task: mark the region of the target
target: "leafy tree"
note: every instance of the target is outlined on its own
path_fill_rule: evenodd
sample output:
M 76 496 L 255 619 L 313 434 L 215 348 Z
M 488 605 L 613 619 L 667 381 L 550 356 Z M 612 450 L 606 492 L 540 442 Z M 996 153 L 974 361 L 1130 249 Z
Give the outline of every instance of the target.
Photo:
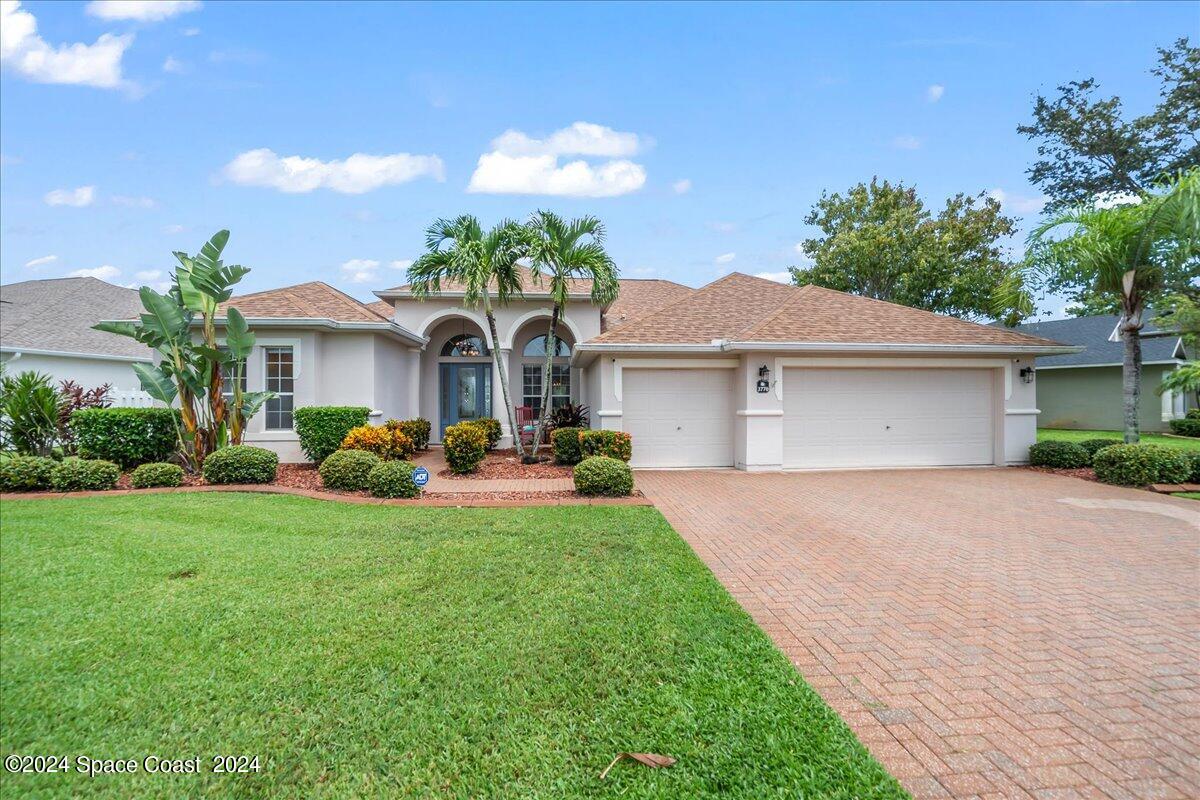
M 1194 168 L 1161 189 L 1142 194 L 1138 202 L 1105 207 L 1089 205 L 1061 213 L 1038 226 L 1032 234 L 1028 260 L 1015 270 L 996 295 L 997 308 L 1015 308 L 1024 313 L 1032 312 L 1034 290 L 1067 274 L 1073 282 L 1088 280 L 1096 295 L 1116 298 L 1120 305 L 1120 331 L 1124 342 L 1123 383 L 1125 442 L 1138 442 L 1138 408 L 1142 367 L 1140 335 L 1149 298 L 1161 293 L 1168 266 L 1184 260 L 1194 262 L 1200 257 L 1200 168 Z M 1067 235 L 1056 239 L 1050 235 L 1065 229 Z
M 515 409 L 510 399 L 506 364 L 502 358 L 493 305 L 506 305 L 509 300 L 522 294 L 521 276 L 524 268 L 517 262 L 528 254 L 528 231 L 512 220 L 503 220 L 485 234 L 477 218 L 470 215 L 462 215 L 452 220 L 438 218 L 426 231 L 426 253 L 419 257 L 408 270 L 411 292 L 418 300 L 440 293 L 442 280 L 461 284 L 465 286 L 463 306 L 474 308 L 482 307 L 488 323 L 494 365 L 500 377 L 502 394 L 518 454 L 524 459 L 525 453 L 516 424 Z
M 999 202 L 983 195 L 956 195 L 948 200 L 944 209 L 935 217 L 925 207 L 914 188 L 875 179 L 869 184 L 857 184 L 844 195 L 824 193 L 804 221 L 821 229 L 821 236 L 804 240 L 802 250 L 815 262 L 811 268 L 791 267 L 792 279 L 798 285 L 812 284 L 940 313 L 969 318 L 988 316 L 993 312 L 991 298 L 1010 270 L 999 242 L 1014 232 L 1016 221 L 1002 214 Z
M 1159 394 L 1169 391 L 1175 393 L 1192 394 L 1200 406 L 1200 363 L 1195 360 L 1200 348 L 1200 305 L 1189 297 L 1176 295 L 1169 298 L 1157 309 L 1158 313 L 1154 321 L 1161 330 L 1179 334 L 1182 338 L 1188 361 L 1165 376 L 1158 389 Z
M 603 224 L 595 217 L 587 216 L 567 222 L 553 212 L 537 211 L 527 226 L 530 237 L 530 256 L 536 268 L 534 278 L 547 283 L 553 306 L 546 343 L 546 360 L 543 374 L 540 418 L 535 429 L 531 458 L 536 458 L 544 427 L 550 414 L 550 395 L 553 358 L 557 348 L 557 328 L 568 304 L 570 284 L 573 279 L 591 280 L 591 301 L 598 306 L 605 306 L 616 299 L 619 288 L 617 267 L 603 247 L 605 232 Z

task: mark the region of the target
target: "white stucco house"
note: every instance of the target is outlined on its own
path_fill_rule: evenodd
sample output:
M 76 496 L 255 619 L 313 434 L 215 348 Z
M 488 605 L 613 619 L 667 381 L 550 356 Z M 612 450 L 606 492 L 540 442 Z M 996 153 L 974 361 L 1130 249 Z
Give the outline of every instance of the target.
M 735 273 L 695 290 L 667 281 L 622 279 L 620 298 L 606 309 L 591 304 L 588 285 L 580 281 L 559 330 L 562 341 L 551 374 L 553 402 L 589 405 L 592 427 L 627 431 L 632 434 L 634 467 L 735 467 L 746 471 L 1023 463 L 1036 435 L 1036 357 L 1078 351 L 1046 339 L 815 287 L 798 288 Z M 259 345 L 247 368 L 247 386 L 281 393 L 251 422 L 246 441 L 275 449 L 284 460 L 303 460 L 292 424 L 292 409 L 308 405 L 367 405 L 375 421 L 423 417 L 432 421 L 434 443 L 448 424 L 484 415 L 500 418 L 508 444 L 511 436 L 482 314 L 463 307 L 460 288 L 446 285 L 440 297 L 417 301 L 406 286 L 375 292 L 380 301 L 366 305 L 321 282 L 232 298 L 256 332 Z M 524 297 L 496 311 L 500 347 L 514 405 L 535 405 L 540 397 L 549 299 L 533 281 L 527 281 Z

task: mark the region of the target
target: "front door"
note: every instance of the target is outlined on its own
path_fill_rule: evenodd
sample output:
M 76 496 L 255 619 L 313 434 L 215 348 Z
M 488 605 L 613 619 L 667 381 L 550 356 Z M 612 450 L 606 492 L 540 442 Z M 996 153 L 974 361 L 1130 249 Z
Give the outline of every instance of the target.
M 490 416 L 491 402 L 491 363 L 445 363 L 440 365 L 440 430 L 444 433 L 446 427 L 465 420 L 477 419 Z

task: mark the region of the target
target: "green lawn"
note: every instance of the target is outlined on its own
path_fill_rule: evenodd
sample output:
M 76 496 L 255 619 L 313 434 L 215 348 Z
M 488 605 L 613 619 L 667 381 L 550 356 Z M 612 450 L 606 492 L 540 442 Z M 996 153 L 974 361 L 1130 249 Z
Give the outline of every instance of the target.
M 871 757 L 653 508 L 430 509 L 357 506 L 284 497 L 226 493 L 5 502 L 0 510 L 0 744 L 2 754 L 82 754 L 97 758 L 186 757 L 237 754 L 261 758 L 258 774 L 158 776 L 3 775 L 5 795 L 320 797 L 647 797 L 840 798 L 905 797 L 903 790 Z M 665 753 L 680 759 L 674 768 L 654 771 L 626 761 L 601 782 L 597 774 L 622 750 Z
M 1188 499 L 1196 500 L 1200 500 L 1200 492 L 1180 492 L 1178 493 L 1174 493 L 1173 496 Z
M 1114 431 L 1053 429 L 1038 429 L 1038 441 L 1054 440 L 1071 441 L 1075 442 L 1097 438 L 1123 440 L 1123 432 Z M 1142 433 L 1139 440 L 1143 443 L 1163 445 L 1188 450 L 1200 450 L 1200 439 L 1184 438 L 1167 436 L 1151 433 Z

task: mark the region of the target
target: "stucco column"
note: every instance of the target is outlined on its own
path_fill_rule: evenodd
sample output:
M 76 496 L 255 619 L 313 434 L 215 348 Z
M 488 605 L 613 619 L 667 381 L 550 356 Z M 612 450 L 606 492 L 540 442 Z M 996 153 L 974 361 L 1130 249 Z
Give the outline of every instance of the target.
M 509 412 L 505 405 L 498 363 L 495 359 L 493 363 L 491 387 L 492 395 L 492 416 L 499 420 L 501 427 L 502 435 L 498 447 L 512 447 L 514 443 L 509 418 Z M 501 349 L 499 363 L 503 363 L 508 371 L 508 383 L 510 394 L 516 391 L 511 372 L 511 349 Z
M 410 419 L 420 418 L 421 349 L 411 347 L 407 352 L 407 366 L 408 386 L 407 399 L 408 409 L 404 417 Z

